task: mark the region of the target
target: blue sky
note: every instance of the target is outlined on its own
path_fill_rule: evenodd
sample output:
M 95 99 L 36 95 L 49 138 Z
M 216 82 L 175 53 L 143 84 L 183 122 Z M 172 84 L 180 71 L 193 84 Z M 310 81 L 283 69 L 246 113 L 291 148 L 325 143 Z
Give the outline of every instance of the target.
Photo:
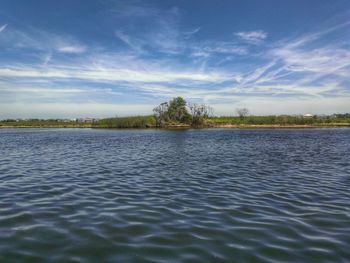
M 252 114 L 282 114 L 350 112 L 350 0 L 340 0 L 246 1 L 209 1 L 201 0 L 133 1 L 86 1 L 2 0 L 0 4 L 0 118 L 29 117 L 49 118 L 54 117 L 96 117 L 150 114 L 154 106 L 175 96 L 182 96 L 192 102 L 210 104 L 218 115 L 233 115 L 237 107 L 248 107 Z

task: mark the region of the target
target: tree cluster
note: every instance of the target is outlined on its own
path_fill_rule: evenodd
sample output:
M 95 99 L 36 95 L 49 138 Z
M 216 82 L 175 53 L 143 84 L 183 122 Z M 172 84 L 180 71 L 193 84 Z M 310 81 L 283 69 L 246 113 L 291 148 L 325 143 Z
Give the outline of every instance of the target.
M 203 104 L 196 104 L 194 103 L 189 105 L 190 110 L 192 117 L 192 126 L 199 126 L 204 124 L 205 119 L 206 119 L 213 115 L 213 108 L 207 105 Z
M 246 108 L 237 108 L 236 111 L 241 120 L 242 120 L 249 115 L 249 110 Z
M 206 105 L 193 104 L 187 105 L 187 102 L 181 97 L 177 97 L 168 102 L 162 103 L 153 109 L 154 115 L 156 119 L 156 126 L 160 127 L 164 126 L 170 123 L 181 123 L 190 124 L 193 126 L 198 126 L 203 124 L 205 119 L 209 117 L 213 113 L 213 109 Z

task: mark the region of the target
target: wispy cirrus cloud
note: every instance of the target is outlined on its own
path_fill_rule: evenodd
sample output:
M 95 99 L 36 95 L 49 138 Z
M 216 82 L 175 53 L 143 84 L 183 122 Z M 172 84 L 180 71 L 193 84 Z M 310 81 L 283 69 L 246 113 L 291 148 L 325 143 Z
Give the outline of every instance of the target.
M 73 63 L 64 63 L 41 66 L 14 65 L 0 68 L 0 77 L 5 78 L 9 82 L 21 79 L 29 85 L 25 93 L 33 96 L 37 89 L 35 82 L 43 80 L 47 80 L 47 84 L 58 91 L 45 92 L 46 98 L 56 93 L 66 98 L 78 93 L 94 95 L 97 88 L 93 88 L 82 91 L 78 89 L 62 89 L 58 84 L 74 82 L 94 87 L 96 85 L 108 85 L 106 89 L 121 96 L 127 92 L 134 92 L 157 98 L 162 97 L 184 96 L 189 99 L 202 100 L 208 103 L 215 103 L 219 101 L 235 101 L 239 98 L 265 98 L 269 97 L 284 98 L 306 98 L 315 97 L 322 98 L 331 94 L 344 97 L 350 96 L 349 91 L 343 87 L 342 83 L 350 77 L 346 70 L 349 66 L 350 56 L 348 50 L 340 45 L 329 44 L 313 47 L 324 34 L 314 33 L 272 45 L 263 53 L 259 55 L 267 63 L 256 65 L 252 65 L 251 70 L 239 70 L 229 71 L 225 68 L 213 70 L 213 68 L 206 70 L 187 63 L 185 67 L 176 65 L 170 57 L 163 61 L 158 58 L 153 60 L 140 57 L 140 52 L 108 54 L 108 53 L 88 54 Z M 196 42 L 187 48 L 193 52 L 204 52 L 197 55 L 206 59 L 217 54 L 225 56 L 236 54 L 242 56 L 247 55 L 248 48 L 238 46 L 234 43 L 221 41 L 207 41 L 200 44 Z M 325 78 L 333 80 L 316 83 L 319 78 Z M 129 41 L 122 33 L 118 35 Z M 105 91 L 101 96 L 108 96 Z M 191 52 L 189 56 L 196 56 Z M 126 91 L 120 93 L 120 89 Z M 209 54 L 206 58 L 204 54 Z
M 239 39 L 251 44 L 255 44 L 256 45 L 261 43 L 267 38 L 268 34 L 269 33 L 262 31 L 264 30 L 257 30 L 255 31 L 243 31 L 235 33 L 234 35 L 239 38 Z
M 0 26 L 0 33 L 6 29 L 7 25 L 8 24 L 3 24 L 5 25 Z
M 184 81 L 214 82 L 221 81 L 230 80 L 231 76 L 220 73 L 207 73 L 179 71 L 169 71 L 161 70 L 157 71 L 153 70 L 144 70 L 120 69 L 104 69 L 100 67 L 98 68 L 76 68 L 72 67 L 68 69 L 67 67 L 60 66 L 58 67 L 46 67 L 28 68 L 22 67 L 0 68 L 0 77 L 27 78 L 46 78 L 74 79 L 102 81 L 119 81 L 135 83 L 144 82 L 159 82 Z
M 142 2 L 135 3 L 131 2 L 127 4 L 117 4 L 111 12 L 116 23 L 116 36 L 130 47 L 136 51 L 145 50 L 151 50 L 161 52 L 168 54 L 177 54 L 182 50 L 183 46 L 182 40 L 188 35 L 188 32 L 182 32 L 180 29 L 180 16 L 178 8 L 174 7 L 169 9 L 163 9 L 155 8 Z
M 350 51 L 343 42 L 335 43 L 328 43 L 320 45 L 322 38 L 347 25 L 345 23 L 317 32 L 304 35 L 293 40 L 281 41 L 277 46 L 272 48 L 266 52 L 267 58 L 273 60 L 278 66 L 274 67 L 263 76 L 257 80 L 257 84 L 269 82 L 279 83 L 291 81 L 296 85 L 302 85 L 309 84 L 322 79 L 324 83 L 328 79 L 333 79 L 340 84 L 350 78 Z
M 0 28 L 0 32 L 3 31 L 0 40 L 0 46 L 2 45 L 8 47 L 12 49 L 16 49 L 41 51 L 67 53 L 73 54 L 74 53 L 83 53 L 87 51 L 87 47 L 79 41 L 72 36 L 67 35 L 63 34 L 62 35 L 56 34 L 35 28 L 19 29 L 13 28 L 5 31 L 6 25 L 5 25 Z
M 86 52 L 86 47 L 83 45 L 71 45 L 67 44 L 69 45 L 65 45 L 59 46 L 57 47 L 57 51 L 61 52 L 62 53 L 74 54 L 75 53 L 82 53 Z
M 226 41 L 205 41 L 203 42 L 195 43 L 190 47 L 191 51 L 191 55 L 195 57 L 207 57 L 213 54 L 239 55 L 243 55 L 247 54 L 248 51 L 246 47 L 242 46 L 240 46 L 232 42 Z
M 176 96 L 183 96 L 189 100 L 208 103 L 218 108 L 218 112 L 229 112 L 238 105 L 249 107 L 253 113 L 262 113 L 263 109 L 259 111 L 259 106 L 284 112 L 285 104 L 291 112 L 309 108 L 303 107 L 303 103 L 308 103 L 319 110 L 321 103 L 330 103 L 329 111 L 336 109 L 336 98 L 344 109 L 346 99 L 350 99 L 350 90 L 347 86 L 350 82 L 350 52 L 345 33 L 342 41 L 334 41 L 334 33 L 343 28 L 346 23 L 325 27 L 324 25 L 317 30 L 300 36 L 285 38 L 275 41 L 267 36 L 276 34 L 264 30 L 244 31 L 228 29 L 225 33 L 212 32 L 208 34 L 206 25 L 196 24 L 184 27 L 182 18 L 183 14 L 181 9 L 168 5 L 156 7 L 142 1 L 117 2 L 115 8 L 108 11 L 108 20 L 111 24 L 101 37 L 106 37 L 110 42 L 104 42 L 97 38 L 89 42 L 84 42 L 85 37 L 72 34 L 47 31 L 31 27 L 5 27 L 0 34 L 0 47 L 8 50 L 14 57 L 5 56 L 0 65 L 0 106 L 18 103 L 37 103 L 51 109 L 58 105 L 68 105 L 78 113 L 79 109 L 73 107 L 74 102 L 82 104 L 88 112 L 88 105 L 95 105 L 96 109 L 115 109 L 119 111 L 121 107 L 113 107 L 112 104 L 139 103 L 150 109 L 160 101 Z M 266 106 L 267 101 L 274 104 L 276 108 Z M 23 56 L 32 56 L 27 61 Z
M 195 28 L 195 29 L 183 32 L 183 34 L 185 38 L 185 39 L 189 39 L 190 38 L 194 35 L 198 33 L 200 31 L 201 27 L 199 27 Z
M 119 39 L 130 48 L 138 53 L 142 53 L 144 52 L 143 47 L 145 45 L 145 41 L 143 41 L 134 37 L 132 37 L 124 32 L 120 30 L 117 30 L 115 33 L 116 37 Z

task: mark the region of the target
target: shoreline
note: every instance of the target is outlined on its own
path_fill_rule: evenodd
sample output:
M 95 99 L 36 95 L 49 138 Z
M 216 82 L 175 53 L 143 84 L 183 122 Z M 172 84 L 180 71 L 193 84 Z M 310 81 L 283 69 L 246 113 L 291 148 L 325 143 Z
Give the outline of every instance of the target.
M 54 126 L 50 125 L 46 126 L 18 126 L 10 125 L 4 126 L 0 125 L 0 129 L 16 129 L 14 128 L 22 129 L 26 128 L 41 129 L 76 129 L 76 128 L 83 129 L 89 128 L 92 129 L 115 129 L 119 130 L 128 129 L 161 129 L 165 130 L 174 129 L 231 129 L 295 129 L 328 128 L 350 128 L 350 124 L 344 123 L 336 123 L 334 124 L 307 125 L 296 125 L 298 124 L 293 125 L 269 124 L 263 124 L 259 125 L 255 124 L 224 124 L 208 125 L 204 125 L 199 127 L 195 127 L 188 125 L 172 125 L 161 127 L 152 126 L 144 127 L 127 127 L 119 128 L 99 127 L 88 125 L 75 126 L 75 125 Z

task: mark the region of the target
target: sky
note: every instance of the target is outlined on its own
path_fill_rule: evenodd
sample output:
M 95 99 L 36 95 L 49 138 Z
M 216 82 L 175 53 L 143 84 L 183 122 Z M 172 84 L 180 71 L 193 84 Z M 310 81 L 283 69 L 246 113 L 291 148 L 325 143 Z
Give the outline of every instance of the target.
M 350 0 L 288 0 L 243 0 L 124 0 L 74 0 L 1 0 L 0 5 L 0 119 L 11 118 L 53 118 L 102 117 L 151 114 L 155 106 L 176 96 L 183 96 L 188 102 L 208 104 L 213 107 L 215 115 L 234 115 L 236 108 L 247 107 L 253 115 L 286 114 L 325 114 L 350 112 Z

